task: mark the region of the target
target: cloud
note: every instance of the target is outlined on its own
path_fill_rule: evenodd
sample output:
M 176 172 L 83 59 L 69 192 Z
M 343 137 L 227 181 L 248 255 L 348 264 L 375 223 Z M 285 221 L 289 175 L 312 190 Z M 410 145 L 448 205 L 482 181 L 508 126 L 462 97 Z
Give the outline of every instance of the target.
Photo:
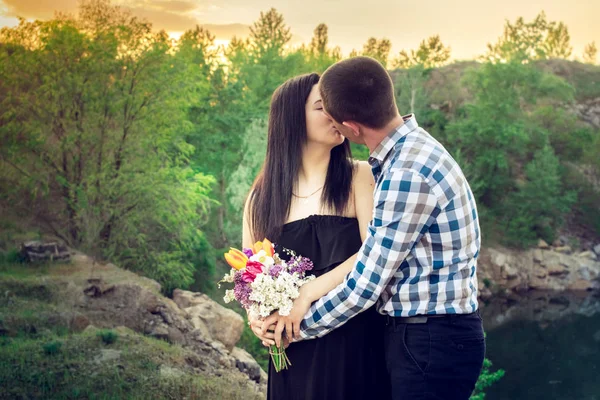
M 120 6 L 134 15 L 150 22 L 157 31 L 162 29 L 172 32 L 182 32 L 198 25 L 202 25 L 209 30 L 219 39 L 229 39 L 234 36 L 245 37 L 249 34 L 248 25 L 238 24 L 201 24 L 198 17 L 208 11 L 220 10 L 219 6 L 208 4 L 204 1 L 194 0 L 113 0 L 113 4 Z M 76 14 L 80 0 L 0 0 L 0 13 L 7 17 L 14 17 L 18 16 L 30 19 L 39 19 L 43 20 L 52 18 L 57 11 Z
M 27 18 L 40 19 L 47 19 L 52 18 L 57 11 L 64 12 L 71 12 L 77 9 L 78 0 L 0 0 L 4 5 L 6 16 L 16 17 L 19 16 Z
M 175 13 L 184 13 L 188 12 L 193 11 L 199 8 L 198 3 L 191 1 L 169 0 L 154 0 L 143 3 L 149 7 L 150 7 Z

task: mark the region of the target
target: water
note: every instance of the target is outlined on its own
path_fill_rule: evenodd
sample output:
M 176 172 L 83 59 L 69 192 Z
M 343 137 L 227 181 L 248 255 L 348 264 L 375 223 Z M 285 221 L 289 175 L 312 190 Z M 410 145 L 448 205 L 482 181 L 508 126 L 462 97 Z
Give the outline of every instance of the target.
M 505 376 L 486 391 L 486 399 L 493 400 L 533 399 L 588 400 L 600 400 L 600 297 L 586 293 L 578 294 L 537 292 L 510 299 L 496 299 L 487 304 L 482 304 L 481 311 L 487 335 L 487 356 L 493 363 L 493 371 L 500 367 L 506 371 Z

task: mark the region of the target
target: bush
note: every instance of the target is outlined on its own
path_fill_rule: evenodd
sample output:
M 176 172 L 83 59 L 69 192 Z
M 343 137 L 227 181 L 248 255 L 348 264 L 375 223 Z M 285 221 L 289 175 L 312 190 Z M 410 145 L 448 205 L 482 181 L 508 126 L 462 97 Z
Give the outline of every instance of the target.
M 97 333 L 97 336 L 101 338 L 104 343 L 108 345 L 116 342 L 118 338 L 118 334 L 115 332 L 111 330 L 102 330 Z

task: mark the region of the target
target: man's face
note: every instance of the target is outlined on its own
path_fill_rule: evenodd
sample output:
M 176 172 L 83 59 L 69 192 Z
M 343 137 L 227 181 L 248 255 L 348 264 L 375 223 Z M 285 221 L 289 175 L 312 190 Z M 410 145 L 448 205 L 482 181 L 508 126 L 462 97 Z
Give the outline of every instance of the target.
M 333 125 L 338 132 L 352 142 L 359 144 L 365 144 L 361 135 L 357 136 L 354 131 L 350 128 L 335 120 L 327 111 L 323 103 L 323 111 L 326 116 L 331 120 Z

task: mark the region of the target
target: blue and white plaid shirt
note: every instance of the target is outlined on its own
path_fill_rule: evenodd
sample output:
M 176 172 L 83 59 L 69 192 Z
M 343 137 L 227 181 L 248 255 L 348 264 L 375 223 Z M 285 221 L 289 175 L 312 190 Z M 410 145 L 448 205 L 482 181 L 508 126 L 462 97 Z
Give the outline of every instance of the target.
M 376 180 L 373 218 L 368 227 L 367 238 L 359 251 L 355 266 L 340 285 L 313 304 L 302 322 L 300 335 L 304 339 L 319 337 L 344 324 L 348 319 L 369 308 L 376 302 L 379 313 L 391 316 L 404 316 L 471 313 L 478 309 L 476 267 L 480 246 L 480 231 L 475 201 L 471 190 L 459 166 L 443 146 L 417 124 L 415 117 L 411 115 L 403 118 L 405 123 L 388 135 L 373 152 L 369 160 Z

